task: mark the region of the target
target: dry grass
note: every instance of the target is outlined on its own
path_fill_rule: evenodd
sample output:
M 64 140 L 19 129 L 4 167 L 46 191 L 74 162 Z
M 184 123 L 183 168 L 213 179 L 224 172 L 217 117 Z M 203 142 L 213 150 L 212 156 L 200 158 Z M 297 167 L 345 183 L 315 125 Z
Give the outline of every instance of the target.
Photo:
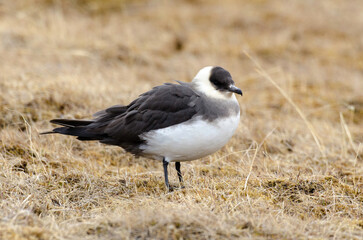
M 286 1 L 237 1 L 127 1 L 109 0 L 104 5 L 95 0 L 84 1 L 0 1 L 0 239 L 132 239 L 136 238 L 179 239 L 234 239 L 362 239 L 363 235 L 363 80 L 363 2 L 358 0 Z M 56 117 L 88 118 L 96 111 L 117 103 L 125 104 L 153 86 L 176 79 L 188 82 L 199 69 L 206 65 L 221 65 L 230 71 L 245 94 L 240 100 L 242 115 L 240 127 L 228 145 L 212 156 L 182 165 L 186 188 L 170 193 L 165 191 L 161 163 L 145 159 L 137 159 L 118 148 L 91 142 L 81 142 L 65 136 L 38 136 L 39 132 L 50 129 L 49 119 Z M 171 182 L 178 182 L 174 169 L 171 173 Z

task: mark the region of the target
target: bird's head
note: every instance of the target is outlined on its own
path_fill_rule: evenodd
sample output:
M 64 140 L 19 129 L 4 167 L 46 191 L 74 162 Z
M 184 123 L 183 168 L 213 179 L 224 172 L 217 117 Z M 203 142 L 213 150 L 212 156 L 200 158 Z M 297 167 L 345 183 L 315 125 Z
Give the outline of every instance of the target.
M 236 87 L 231 75 L 228 71 L 218 66 L 209 66 L 201 69 L 194 78 L 192 82 L 196 89 L 210 97 L 226 99 L 233 97 L 233 93 L 236 93 L 242 95 L 242 90 Z

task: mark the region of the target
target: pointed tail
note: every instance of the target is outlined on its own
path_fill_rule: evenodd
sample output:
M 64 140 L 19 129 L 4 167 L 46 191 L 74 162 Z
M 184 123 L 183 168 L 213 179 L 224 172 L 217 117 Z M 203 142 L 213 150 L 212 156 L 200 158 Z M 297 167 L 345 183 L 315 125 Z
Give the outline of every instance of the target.
M 41 135 L 58 133 L 61 134 L 66 135 L 77 136 L 77 139 L 82 140 L 102 140 L 105 136 L 102 132 L 98 131 L 94 128 L 88 126 L 95 122 L 91 120 L 84 120 L 62 119 L 54 119 L 49 122 L 56 124 L 63 126 L 64 127 L 55 128 L 51 131 L 40 133 Z

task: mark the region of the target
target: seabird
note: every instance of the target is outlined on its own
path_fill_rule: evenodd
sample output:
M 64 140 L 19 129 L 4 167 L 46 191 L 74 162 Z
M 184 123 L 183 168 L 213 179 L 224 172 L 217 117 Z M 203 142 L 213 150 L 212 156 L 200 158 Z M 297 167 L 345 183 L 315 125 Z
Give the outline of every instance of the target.
M 242 95 L 242 90 L 236 87 L 230 73 L 221 67 L 217 66 L 209 66 L 201 69 L 190 83 L 178 81 L 178 84 L 166 83 L 156 87 L 142 94 L 128 105 L 116 105 L 96 113 L 93 120 L 54 119 L 49 122 L 63 126 L 43 134 L 56 133 L 74 136 L 83 141 L 97 140 L 105 144 L 120 146 L 125 150 L 137 156 L 141 156 L 162 161 L 164 170 L 165 184 L 170 191 L 167 167 L 170 162 L 175 162 L 175 166 L 180 183 L 182 184 L 183 180 L 180 168 L 180 162 L 198 159 L 213 153 L 223 147 L 229 140 L 237 129 L 240 118 L 240 108 L 234 93 Z

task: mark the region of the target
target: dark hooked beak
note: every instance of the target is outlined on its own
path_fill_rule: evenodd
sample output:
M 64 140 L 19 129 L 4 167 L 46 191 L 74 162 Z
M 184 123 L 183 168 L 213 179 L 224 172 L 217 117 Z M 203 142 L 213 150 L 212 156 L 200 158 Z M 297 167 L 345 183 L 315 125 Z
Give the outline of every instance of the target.
M 242 96 L 243 94 L 241 90 L 242 89 L 237 88 L 235 85 L 231 85 L 228 90 L 228 91 L 233 92 Z

